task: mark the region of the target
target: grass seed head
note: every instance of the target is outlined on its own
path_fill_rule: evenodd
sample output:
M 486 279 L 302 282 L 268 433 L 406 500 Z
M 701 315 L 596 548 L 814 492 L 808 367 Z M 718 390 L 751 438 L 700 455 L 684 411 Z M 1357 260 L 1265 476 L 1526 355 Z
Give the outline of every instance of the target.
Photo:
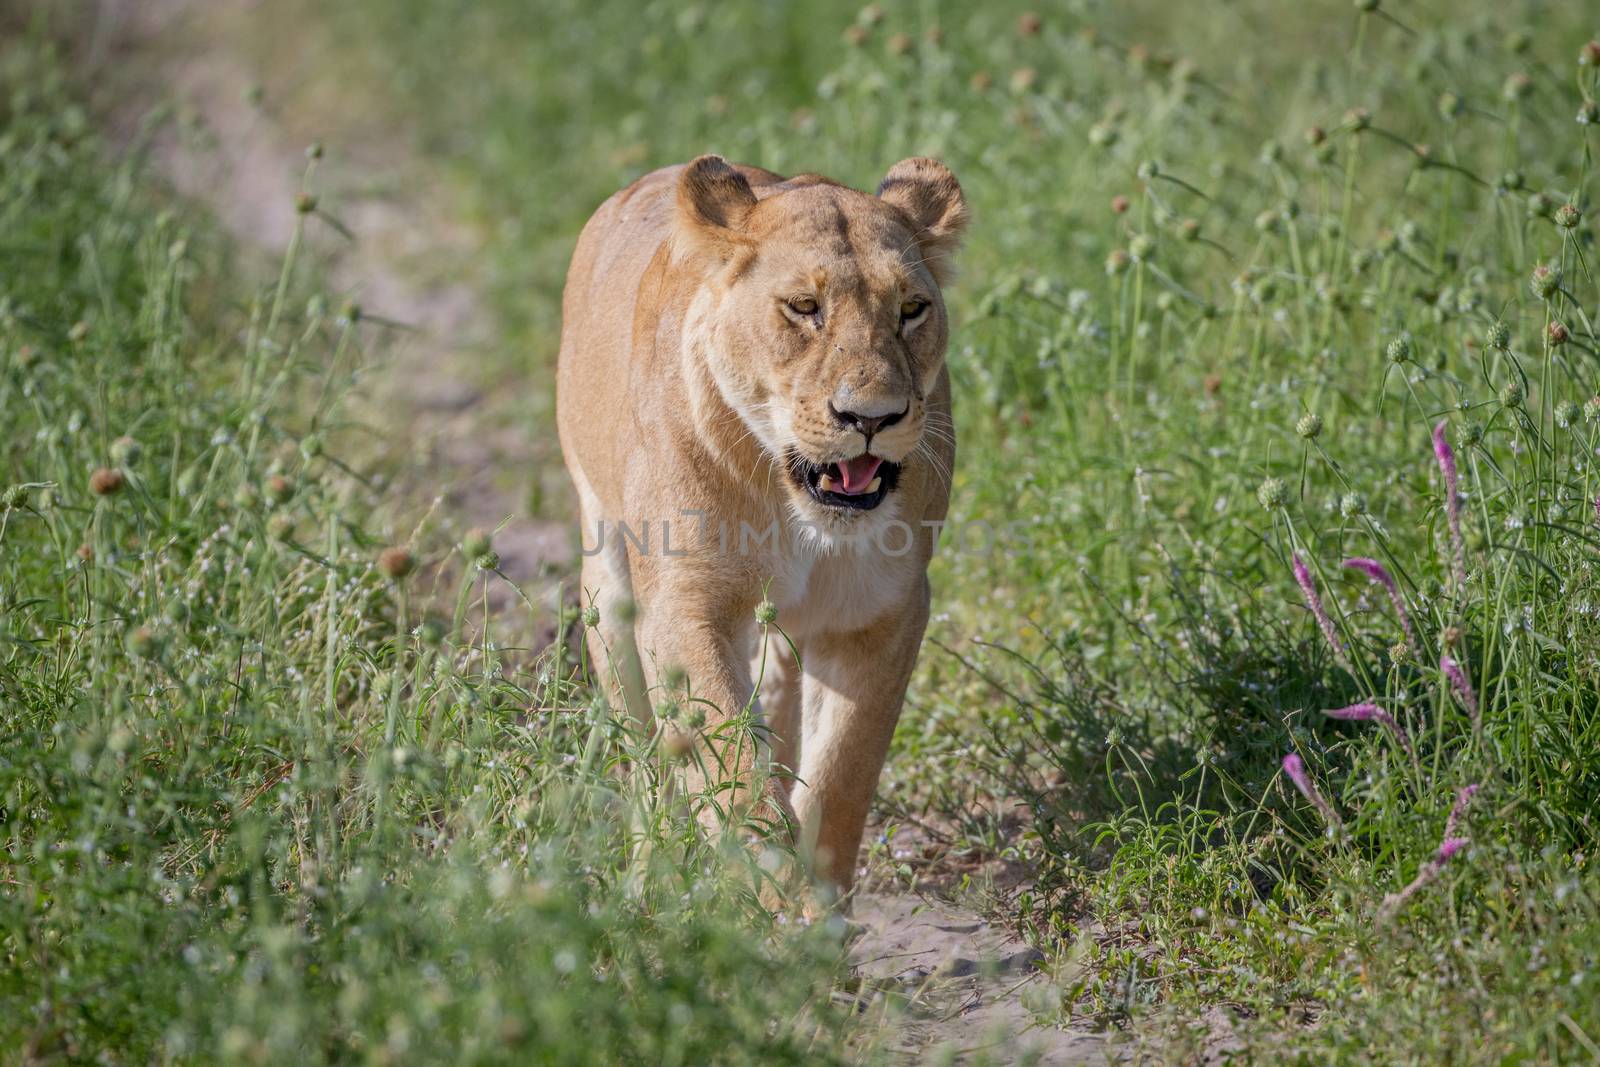
M 1528 197 L 1526 206 L 1528 215 L 1532 217 L 1548 217 L 1554 209 L 1554 205 L 1548 196 L 1542 193 L 1536 192 Z
M 124 476 L 121 470 L 113 468 L 99 468 L 92 473 L 89 480 L 89 487 L 94 494 L 101 497 L 111 496 L 121 491 L 124 484 Z
M 447 625 L 437 618 L 430 618 L 425 620 L 417 627 L 416 635 L 423 644 L 430 647 L 436 647 L 443 643 L 447 635 Z
M 673 762 L 682 761 L 692 754 L 694 747 L 694 741 L 692 737 L 682 731 L 676 730 L 668 730 L 663 733 L 661 743 L 661 751 L 666 758 Z
M 1504 98 L 1508 101 L 1515 102 L 1523 100 L 1531 93 L 1533 86 L 1532 80 L 1526 73 L 1516 72 L 1507 77 L 1502 90 Z
M 1600 396 L 1592 398 L 1585 403 L 1583 410 L 1585 421 L 1591 424 L 1600 423 Z
M 1559 321 L 1552 321 L 1547 328 L 1548 341 L 1551 347 L 1558 347 L 1566 344 L 1570 339 L 1570 332 L 1567 326 Z
M 490 534 L 480 527 L 473 527 L 468 530 L 464 536 L 460 546 L 464 555 L 471 559 L 475 559 L 490 552 L 493 546 Z
M 1557 207 L 1552 216 L 1552 221 L 1559 227 L 1570 230 L 1577 226 L 1581 218 L 1581 213 L 1575 204 L 1569 202 Z
M 162 645 L 159 635 L 149 627 L 140 625 L 130 630 L 125 639 L 125 646 L 130 654 L 141 659 L 152 659 L 159 655 Z
M 318 201 L 315 195 L 307 192 L 301 192 L 296 195 L 295 206 L 297 213 L 304 215 L 310 214 L 316 210 Z
M 113 442 L 110 449 L 110 454 L 113 461 L 118 467 L 131 467 L 137 465 L 142 456 L 142 447 L 139 442 L 130 436 L 124 435 Z
M 275 474 L 268 477 L 266 481 L 266 489 L 269 499 L 278 504 L 286 503 L 293 496 L 295 489 L 295 482 L 290 478 L 281 474 Z
M 600 612 L 597 606 L 592 604 L 585 607 L 582 612 L 580 617 L 583 625 L 587 628 L 592 629 L 598 626 L 600 619 Z
M 1486 342 L 1489 348 L 1503 352 L 1508 350 L 1510 339 L 1510 330 L 1506 323 L 1497 320 L 1489 326 L 1486 335 Z
M 1386 350 L 1387 357 L 1392 363 L 1401 364 L 1405 362 L 1411 357 L 1412 347 L 1408 338 L 1402 336 L 1395 338 L 1388 343 Z
M 405 579 L 412 573 L 415 567 L 415 560 L 411 552 L 403 546 L 391 546 L 386 548 L 379 554 L 378 563 L 380 570 L 388 577 L 397 581 Z
M 1315 412 L 1308 412 L 1301 416 L 1295 427 L 1297 435 L 1305 440 L 1312 440 L 1319 436 L 1323 429 L 1323 418 Z
M 1500 391 L 1500 401 L 1504 407 L 1513 409 L 1520 408 L 1524 402 L 1525 396 L 1523 388 L 1519 382 L 1514 380 L 1507 383 Z
M 1600 104 L 1590 97 L 1585 97 L 1580 104 L 1579 110 L 1576 116 L 1576 122 L 1583 126 L 1591 126 L 1600 125 Z
M 1582 415 L 1582 411 L 1577 403 L 1571 400 L 1564 400 L 1556 406 L 1554 413 L 1556 424 L 1563 429 L 1568 428 L 1578 423 Z
M 1600 67 L 1600 40 L 1590 40 L 1583 45 L 1578 56 L 1579 65 L 1585 67 Z
M 769 626 L 777 620 L 777 608 L 770 600 L 764 599 L 755 607 L 755 619 L 763 626 Z
M 1342 516 L 1346 518 L 1354 518 L 1365 514 L 1367 510 L 1367 501 L 1363 494 L 1352 491 L 1344 494 L 1340 500 L 1340 511 Z
M 1105 271 L 1108 276 L 1115 276 L 1124 273 L 1129 267 L 1131 260 L 1129 254 L 1125 249 L 1114 249 L 1108 254 L 1105 264 Z
M 1129 210 L 1129 198 L 1125 195 L 1119 194 L 1114 196 L 1111 202 L 1111 209 L 1114 215 L 1123 215 Z
M 1262 507 L 1270 511 L 1275 510 L 1280 510 L 1286 507 L 1290 499 L 1289 488 L 1282 478 L 1268 477 L 1261 482 L 1257 490 L 1257 498 Z
M 1559 292 L 1563 274 L 1558 264 L 1538 264 L 1533 270 L 1530 279 L 1530 288 L 1535 296 L 1544 301 L 1549 301 Z

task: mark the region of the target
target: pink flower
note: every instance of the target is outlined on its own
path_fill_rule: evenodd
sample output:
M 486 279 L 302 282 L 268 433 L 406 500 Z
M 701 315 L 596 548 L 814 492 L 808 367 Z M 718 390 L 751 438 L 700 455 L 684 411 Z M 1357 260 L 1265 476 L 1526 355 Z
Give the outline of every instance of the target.
M 1342 708 L 1325 710 L 1324 714 L 1331 718 L 1347 721 L 1376 721 L 1392 732 L 1408 756 L 1413 752 L 1409 736 L 1391 714 L 1374 703 L 1367 702 L 1355 704 Z
M 1409 884 L 1399 891 L 1386 896 L 1379 908 L 1379 919 L 1388 919 L 1409 899 L 1437 878 L 1451 859 L 1471 843 L 1468 838 L 1446 836 L 1441 842 L 1434 856 L 1422 865 L 1417 875 Z
M 1458 583 L 1465 583 L 1465 554 L 1460 521 L 1460 503 L 1458 493 L 1458 477 L 1455 456 L 1445 435 L 1446 421 L 1441 420 L 1434 428 L 1432 437 L 1434 452 L 1444 479 L 1447 497 L 1447 513 L 1454 559 L 1454 570 Z
M 1459 821 L 1473 797 L 1480 789 L 1480 784 L 1472 784 L 1457 790 L 1456 800 L 1448 816 L 1444 831 L 1444 838 L 1451 838 Z
M 1464 669 L 1447 654 L 1441 655 L 1439 667 L 1449 681 L 1457 697 L 1466 709 L 1474 724 L 1477 725 L 1479 720 L 1479 706 L 1477 697 Z
M 1345 560 L 1341 566 L 1359 570 L 1384 588 L 1399 618 L 1408 643 L 1414 650 L 1418 647 L 1406 607 L 1403 599 L 1392 576 L 1382 564 L 1371 558 L 1359 557 Z
M 1333 622 L 1325 608 L 1308 567 L 1296 553 L 1292 555 L 1293 572 L 1309 608 L 1316 619 L 1326 639 L 1341 663 L 1345 662 L 1343 645 L 1338 638 Z
M 1322 796 L 1310 779 L 1302 759 L 1297 753 L 1291 752 L 1283 757 L 1282 766 L 1286 775 L 1305 798 L 1316 807 L 1326 823 L 1331 827 L 1340 825 L 1340 820 L 1332 807 Z

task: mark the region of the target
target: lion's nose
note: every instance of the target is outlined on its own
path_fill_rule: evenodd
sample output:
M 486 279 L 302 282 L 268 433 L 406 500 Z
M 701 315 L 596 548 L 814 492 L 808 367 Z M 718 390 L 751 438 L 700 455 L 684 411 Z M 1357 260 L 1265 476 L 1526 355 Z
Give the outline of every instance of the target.
M 850 390 L 842 390 L 827 406 L 831 415 L 839 424 L 855 429 L 870 439 L 876 433 L 901 421 L 909 411 L 908 401 L 883 398 L 875 400 L 862 396 L 851 395 Z

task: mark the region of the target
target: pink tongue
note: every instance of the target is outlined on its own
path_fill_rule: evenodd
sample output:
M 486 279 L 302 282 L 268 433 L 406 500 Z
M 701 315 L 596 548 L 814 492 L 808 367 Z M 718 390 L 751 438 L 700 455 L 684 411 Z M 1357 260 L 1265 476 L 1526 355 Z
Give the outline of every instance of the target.
M 863 493 L 882 463 L 882 459 L 866 454 L 838 464 L 841 475 L 843 491 L 849 494 Z

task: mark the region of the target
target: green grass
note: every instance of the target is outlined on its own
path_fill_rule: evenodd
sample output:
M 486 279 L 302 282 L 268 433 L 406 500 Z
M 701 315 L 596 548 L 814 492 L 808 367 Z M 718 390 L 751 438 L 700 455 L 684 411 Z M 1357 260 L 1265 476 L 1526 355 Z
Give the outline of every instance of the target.
M 1565 202 L 1588 212 L 1594 133 L 1572 120 L 1594 90 L 1594 68 L 1574 63 L 1593 28 L 1577 12 L 1513 5 L 1413 5 L 1366 14 L 1349 5 L 1075 5 L 1044 11 L 1039 33 L 1019 32 L 1020 10 L 884 5 L 881 23 L 847 5 L 552 9 L 535 20 L 512 5 L 356 4 L 336 26 L 417 86 L 459 85 L 447 99 L 420 93 L 420 128 L 478 206 L 500 276 L 512 287 L 506 319 L 535 351 L 549 352 L 559 272 L 573 232 L 594 203 L 641 171 L 710 150 L 782 170 L 819 170 L 868 188 L 901 155 L 940 154 L 962 177 L 978 219 L 964 256 L 952 350 L 962 447 L 954 514 L 1024 528 L 1001 552 L 945 555 L 936 568 L 941 609 L 885 787 L 884 810 L 945 826 L 961 846 L 1016 855 L 1037 866 L 1036 884 L 1000 907 L 1092 977 L 1062 981 L 1061 1015 L 1126 1019 L 1153 1038 L 1152 1055 L 1186 1056 L 1164 1021 L 1216 1002 L 1237 1005 L 1260 1049 L 1396 1061 L 1588 1058 L 1600 1033 L 1592 975 L 1596 882 L 1590 866 L 1600 775 L 1595 671 L 1594 418 L 1570 411 L 1596 393 L 1593 220 L 1563 230 L 1552 215 Z M 1474 842 L 1391 918 L 1377 912 L 1435 853 L 1457 788 L 1481 783 L 1460 830 Z M 1469 578 L 1457 585 L 1432 428 L 1441 419 L 1459 462 Z M 1346 556 L 1378 557 L 1398 578 L 1417 632 L 1418 652 L 1396 661 L 1400 629 L 1380 589 L 1339 564 Z M 1278 772 L 1287 751 L 1299 751 L 1344 824 L 1332 835 Z M 1311 568 L 1348 656 L 1341 667 L 1304 606 L 1289 561 L 1297 551 Z M 1376 724 L 1335 724 L 1320 713 L 1367 699 L 1382 702 L 1415 738 L 1414 762 Z M 1465 664 L 1484 707 L 1477 730 L 1437 667 L 1444 651 Z M 1548 303 L 1529 290 L 1532 270 L 1560 263 L 1564 288 Z M 1257 489 L 1273 477 L 1284 507 L 1262 508 Z M 1566 346 L 1546 345 L 1550 319 L 1569 327 Z M 1031 815 L 1021 830 L 1004 819 L 1018 797 Z M 1509 329 L 1509 349 L 1486 343 L 1495 322 Z M 1105 932 L 1081 945 L 1075 931 L 1094 919 Z M 1317 436 L 1296 433 L 1306 413 L 1321 419 Z
M 842 3 L 708 6 L 359 0 L 308 16 L 263 49 L 316 55 L 366 101 L 379 85 L 476 216 L 506 338 L 507 370 L 547 382 L 566 255 L 593 205 L 641 171 L 710 150 L 784 171 L 818 170 L 867 188 L 903 155 L 940 154 L 962 178 L 977 218 L 963 261 L 951 350 L 961 447 L 953 514 L 1015 528 L 997 552 L 945 552 L 936 563 L 936 616 L 881 796 L 888 825 L 929 824 L 957 850 L 1010 857 L 1032 871 L 1025 889 L 991 901 L 1053 956 L 1045 1021 L 1125 1026 L 1149 1059 L 1192 1060 L 1207 1007 L 1226 1006 L 1245 1057 L 1274 1062 L 1589 1062 L 1600 1058 L 1600 881 L 1592 866 L 1600 797 L 1600 699 L 1595 450 L 1600 441 L 1593 125 L 1573 122 L 1597 88 L 1578 51 L 1598 31 L 1575 5 L 1184 5 L 1063 4 L 1023 34 L 1016 6 L 885 5 L 879 22 Z M 310 306 L 297 280 L 253 294 L 199 291 L 204 233 L 181 255 L 126 168 L 111 170 L 51 95 L 7 112 L 2 241 L 38 266 L 5 278 L 5 457 L 31 489 L 3 532 L 5 750 L 7 1014 L 23 1041 L 63 1048 L 343 1058 L 519 1055 L 513 1039 L 537 1040 L 550 1058 L 735 1062 L 865 1053 L 832 1011 L 837 933 L 776 931 L 751 900 L 748 865 L 700 840 L 647 773 L 618 786 L 605 764 L 658 762 L 564 681 L 553 655 L 501 654 L 448 618 L 440 649 L 410 634 L 426 599 L 414 576 L 410 603 L 372 565 L 417 502 L 384 499 L 363 464 L 342 468 L 305 442 L 349 437 L 328 400 L 381 333 Z M 1459 469 L 1465 580 L 1456 570 L 1444 480 L 1429 434 L 1442 421 Z M 125 433 L 144 445 L 121 495 L 93 500 L 85 481 Z M 1400 905 L 1384 905 L 1436 858 L 1458 789 L 1480 786 L 1452 832 L 1470 840 Z M 479 581 L 426 526 L 413 549 L 476 605 Z M 1375 557 L 1395 575 L 1416 633 L 1410 651 L 1387 597 L 1345 558 Z M 1335 723 L 1322 712 L 1375 700 L 1408 731 L 1411 753 L 1376 723 Z M 1293 575 L 1304 560 L 1342 651 L 1325 639 Z M 1293 750 L 1335 818 L 1324 817 L 1280 771 Z M 1470 676 L 1476 716 L 1439 667 L 1446 653 Z M 528 402 L 532 431 L 548 435 L 548 395 Z M 1541 263 L 1561 269 L 1547 299 L 1532 286 Z
M 843 933 L 839 921 L 783 930 L 754 901 L 760 873 L 737 852 L 725 857 L 659 788 L 659 755 L 578 693 L 552 658 L 498 649 L 483 636 L 490 571 L 460 561 L 432 528 L 394 533 L 383 457 L 358 457 L 362 432 L 344 414 L 352 374 L 382 352 L 385 330 L 333 310 L 300 276 L 298 231 L 278 278 L 255 290 L 217 283 L 234 252 L 181 205 L 165 208 L 134 153 L 114 164 L 62 87 L 57 66 L 32 42 L 0 60 L 7 104 L 0 111 L 0 406 L 6 414 L 0 545 L 0 773 L 4 852 L 0 905 L 0 1056 L 7 1062 L 195 1062 L 817 1063 L 843 1057 L 844 1017 L 831 1000 Z M 424 617 L 428 573 L 460 584 L 455 618 Z M 408 558 L 379 552 L 388 543 L 409 544 Z

